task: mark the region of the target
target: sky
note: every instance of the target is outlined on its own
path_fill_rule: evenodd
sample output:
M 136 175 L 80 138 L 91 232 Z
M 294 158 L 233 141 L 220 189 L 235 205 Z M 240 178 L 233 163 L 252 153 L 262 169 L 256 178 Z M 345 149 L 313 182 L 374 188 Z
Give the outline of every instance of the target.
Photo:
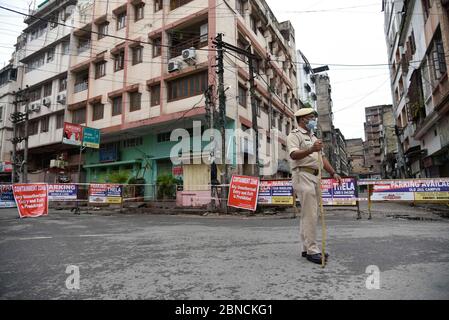
M 296 45 L 305 55 L 313 67 L 329 65 L 330 70 L 328 74 L 331 80 L 334 117 L 334 125 L 341 130 L 346 139 L 359 138 L 365 139 L 363 125 L 365 119 L 364 112 L 365 107 L 386 104 L 391 104 L 392 99 L 389 83 L 389 74 L 387 53 L 384 34 L 384 22 L 380 0 L 266 0 L 279 21 L 290 20 L 295 28 L 296 40 Z M 4 66 L 10 58 L 17 37 L 25 26 L 22 17 L 0 9 L 0 63 Z M 11 8 L 24 10 L 32 0 L 0 0 L 0 4 Z

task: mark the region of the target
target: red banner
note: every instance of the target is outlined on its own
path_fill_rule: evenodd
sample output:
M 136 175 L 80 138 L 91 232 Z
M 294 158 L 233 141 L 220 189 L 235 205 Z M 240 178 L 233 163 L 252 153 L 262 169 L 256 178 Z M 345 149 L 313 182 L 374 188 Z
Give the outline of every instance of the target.
M 228 206 L 233 207 L 255 211 L 257 206 L 258 193 L 259 189 L 259 178 L 255 177 L 247 176 L 237 176 L 233 175 L 231 181 L 228 199 Z
M 64 125 L 63 134 L 63 138 L 62 143 L 67 144 L 79 146 L 81 146 L 83 129 L 81 125 L 77 124 L 74 124 L 65 122 Z
M 13 189 L 14 195 L 19 213 L 20 218 L 29 217 L 38 217 L 44 215 L 48 215 L 48 189 L 47 184 L 37 183 L 39 184 L 14 184 Z

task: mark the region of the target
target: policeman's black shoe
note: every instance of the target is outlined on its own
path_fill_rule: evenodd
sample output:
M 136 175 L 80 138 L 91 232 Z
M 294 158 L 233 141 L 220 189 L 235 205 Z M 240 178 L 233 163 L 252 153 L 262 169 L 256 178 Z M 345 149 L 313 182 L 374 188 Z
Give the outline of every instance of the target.
M 318 254 L 307 255 L 307 260 L 317 264 L 322 264 L 322 261 L 321 257 L 322 257 L 321 253 L 316 253 Z M 327 257 L 325 260 L 327 261 Z
M 307 258 L 307 251 L 303 251 L 301 255 L 303 256 L 301 257 Z M 325 253 L 325 256 L 326 262 L 329 256 L 329 254 L 327 253 Z

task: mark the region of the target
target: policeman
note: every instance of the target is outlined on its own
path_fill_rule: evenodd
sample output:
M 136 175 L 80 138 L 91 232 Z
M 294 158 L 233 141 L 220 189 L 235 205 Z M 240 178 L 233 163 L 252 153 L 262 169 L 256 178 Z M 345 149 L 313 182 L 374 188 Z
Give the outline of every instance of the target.
M 288 137 L 287 141 L 292 175 L 293 188 L 298 196 L 301 204 L 300 237 L 303 247 L 302 256 L 314 263 L 321 264 L 321 251 L 318 246 L 316 240 L 316 230 L 318 218 L 320 186 L 319 167 L 320 160 L 318 156 L 322 157 L 322 164 L 325 170 L 341 185 L 341 177 L 337 174 L 328 161 L 323 155 L 323 144 L 321 140 L 317 139 L 313 132 L 316 130 L 318 113 L 312 108 L 302 108 L 294 114 L 298 124 L 298 129 L 293 130 Z M 328 256 L 326 253 L 326 260 Z

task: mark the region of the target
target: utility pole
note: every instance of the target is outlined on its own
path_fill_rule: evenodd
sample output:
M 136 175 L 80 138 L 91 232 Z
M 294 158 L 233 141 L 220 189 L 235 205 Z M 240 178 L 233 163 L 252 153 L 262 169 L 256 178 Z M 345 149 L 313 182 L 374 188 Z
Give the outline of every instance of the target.
M 226 138 L 225 134 L 226 124 L 226 99 L 224 85 L 224 49 L 246 56 L 249 60 L 251 65 L 253 64 L 253 60 L 259 60 L 258 57 L 251 53 L 251 47 L 247 50 L 234 46 L 223 41 L 223 34 L 219 33 L 213 42 L 216 46 L 217 52 L 217 65 L 218 83 L 219 105 L 219 123 L 221 131 L 222 141 L 222 159 L 224 171 L 222 174 L 222 184 L 229 184 L 228 169 L 228 165 L 226 162 Z M 252 76 L 252 83 L 251 87 L 252 93 L 253 125 L 256 129 L 256 137 L 258 136 L 257 117 L 257 111 L 255 107 L 254 84 L 254 73 L 253 66 L 250 66 L 250 79 Z M 223 199 L 227 199 L 227 193 L 225 188 L 222 188 L 222 208 L 227 212 L 227 206 Z M 258 161 L 258 139 L 256 143 L 257 175 L 259 174 Z M 254 114 L 256 119 L 254 122 Z
M 257 110 L 255 94 L 255 83 L 254 72 L 253 57 L 251 46 L 249 46 L 247 50 L 248 54 L 249 67 L 249 71 L 250 93 L 251 97 L 252 119 L 252 127 L 255 134 L 255 153 L 256 161 L 253 172 L 255 176 L 259 177 L 260 173 L 259 166 L 259 136 L 257 116 Z
M 29 127 L 29 111 L 28 102 L 25 106 L 25 114 L 24 143 L 24 153 L 23 166 L 22 171 L 23 169 L 21 183 L 28 183 L 28 147 Z
M 399 161 L 398 165 L 399 167 L 401 178 L 408 178 L 408 172 L 404 158 L 404 155 L 403 146 L 401 142 L 400 136 L 403 132 L 403 128 L 399 128 L 396 124 L 394 127 L 398 145 Z
M 26 94 L 23 90 L 19 88 L 18 92 L 13 92 L 14 96 L 14 100 L 13 105 L 14 105 L 13 112 L 11 115 L 11 120 L 13 128 L 13 137 L 11 141 L 13 145 L 12 156 L 13 167 L 12 170 L 12 177 L 11 182 L 15 183 L 19 181 L 18 176 L 19 171 L 21 171 L 17 169 L 22 167 L 22 163 L 19 162 L 17 151 L 17 145 L 23 141 L 27 141 L 27 132 L 25 132 L 25 137 L 20 136 L 20 131 L 18 130 L 18 126 L 20 123 L 27 122 L 28 117 L 27 108 L 26 106 L 25 113 L 23 113 L 18 110 L 18 105 L 24 102 L 28 102 L 28 100 L 25 96 Z M 22 174 L 21 182 L 27 182 L 25 181 Z
M 221 191 L 221 206 L 224 212 L 227 212 L 227 203 L 223 200 L 227 198 L 227 187 L 223 186 L 228 184 L 228 166 L 226 162 L 226 99 L 224 87 L 224 57 L 223 38 L 223 34 L 219 33 L 215 39 L 216 40 L 215 44 L 217 49 L 217 65 L 218 69 L 216 72 L 218 75 L 219 115 L 219 123 L 221 135 L 221 155 L 222 165 L 223 171 L 221 175 L 222 177 L 221 182 L 222 186 Z

